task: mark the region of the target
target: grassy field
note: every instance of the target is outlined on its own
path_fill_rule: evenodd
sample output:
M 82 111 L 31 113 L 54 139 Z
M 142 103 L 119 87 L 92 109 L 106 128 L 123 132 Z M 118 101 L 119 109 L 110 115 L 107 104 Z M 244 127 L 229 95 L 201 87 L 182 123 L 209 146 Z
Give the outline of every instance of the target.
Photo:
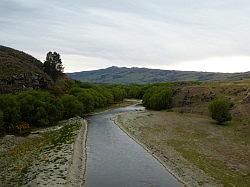
M 223 126 L 218 125 L 208 117 L 194 114 L 186 114 L 164 111 L 159 112 L 153 111 L 137 112 L 120 114 L 116 117 L 116 121 L 134 137 L 142 143 L 165 164 L 171 170 L 179 177 L 188 184 L 192 186 L 206 185 L 227 186 L 250 186 L 250 126 L 249 120 L 237 121 L 233 121 Z

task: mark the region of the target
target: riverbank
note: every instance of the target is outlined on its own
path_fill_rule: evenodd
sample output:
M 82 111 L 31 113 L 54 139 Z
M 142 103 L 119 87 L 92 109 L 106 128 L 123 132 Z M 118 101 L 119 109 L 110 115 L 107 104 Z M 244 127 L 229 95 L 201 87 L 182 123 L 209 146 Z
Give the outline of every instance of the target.
M 84 178 L 87 155 L 86 154 L 87 126 L 87 121 L 80 117 L 76 117 L 68 120 L 61 121 L 58 125 L 46 128 L 33 129 L 32 133 L 24 137 L 20 136 L 10 135 L 0 138 L 0 168 L 3 168 L 0 172 L 0 183 L 4 186 L 84 186 L 85 178 Z M 97 110 L 93 113 L 91 115 L 116 108 L 132 105 L 138 103 L 138 100 L 127 99 L 122 102 L 114 104 L 108 107 Z
M 249 186 L 250 182 L 249 171 L 250 167 L 249 158 L 250 155 L 248 131 L 249 133 L 249 124 L 238 124 L 233 122 L 227 126 L 218 126 L 210 119 L 204 116 L 189 114 L 182 114 L 164 111 L 149 111 L 140 111 L 123 113 L 116 115 L 113 119 L 118 126 L 130 136 L 139 143 L 164 165 L 169 171 L 188 186 Z
M 60 122 L 58 126 L 45 129 L 41 129 L 34 132 L 26 137 L 20 137 L 12 135 L 6 136 L 0 139 L 0 181 L 2 186 L 75 186 L 73 185 L 81 186 L 84 180 L 83 179 L 85 167 L 85 158 L 86 160 L 85 148 L 87 125 L 87 121 L 79 117 L 76 117 Z

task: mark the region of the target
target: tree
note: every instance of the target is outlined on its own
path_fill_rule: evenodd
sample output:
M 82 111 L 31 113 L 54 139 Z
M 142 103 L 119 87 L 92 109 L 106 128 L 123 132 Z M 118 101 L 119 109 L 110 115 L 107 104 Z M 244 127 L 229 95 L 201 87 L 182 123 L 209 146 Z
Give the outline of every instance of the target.
M 81 116 L 83 113 L 83 105 L 82 103 L 78 101 L 76 97 L 71 95 L 65 95 L 61 97 L 61 102 L 64 108 L 64 117 L 67 118 L 74 117 L 78 115 Z
M 0 109 L 0 130 L 3 125 L 3 113 Z
M 60 54 L 55 52 L 54 53 L 50 52 L 47 53 L 46 62 L 45 60 L 43 67 L 44 65 L 44 72 L 48 74 L 53 80 L 57 80 L 58 78 L 62 76 L 64 68 L 62 64 L 61 57 L 60 59 Z
M 218 124 L 222 124 L 226 122 L 226 121 L 230 121 L 232 118 L 230 113 L 230 109 L 231 105 L 227 100 L 222 99 L 218 99 L 213 101 L 209 103 L 209 111 L 212 118 L 218 122 Z
M 17 101 L 16 97 L 13 95 L 0 95 L 0 109 L 3 113 L 3 116 L 4 128 L 7 130 L 11 129 L 14 126 L 19 122 L 20 122 L 21 115 L 20 114 L 20 106 L 18 102 Z
M 77 96 L 79 102 L 80 101 L 83 105 L 84 111 L 83 111 L 85 114 L 90 112 L 94 110 L 94 98 L 91 94 L 84 90 Z
M 143 106 L 144 106 L 149 109 L 157 110 L 168 109 L 172 108 L 172 103 L 173 97 L 172 99 L 173 93 L 171 89 L 167 87 L 163 87 L 159 86 L 160 87 L 155 87 L 149 88 L 146 92 L 143 97 Z

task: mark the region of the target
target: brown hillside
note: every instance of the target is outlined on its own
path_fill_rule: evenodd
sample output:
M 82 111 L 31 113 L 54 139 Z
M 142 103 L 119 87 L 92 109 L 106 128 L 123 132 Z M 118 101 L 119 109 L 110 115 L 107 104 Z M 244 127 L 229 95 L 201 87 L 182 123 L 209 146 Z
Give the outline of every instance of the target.
M 40 88 L 48 88 L 52 84 L 52 80 L 47 74 L 43 72 L 42 66 L 42 62 L 27 54 L 23 52 L 10 48 L 4 46 L 0 46 L 0 93 L 7 93 L 22 90 Z

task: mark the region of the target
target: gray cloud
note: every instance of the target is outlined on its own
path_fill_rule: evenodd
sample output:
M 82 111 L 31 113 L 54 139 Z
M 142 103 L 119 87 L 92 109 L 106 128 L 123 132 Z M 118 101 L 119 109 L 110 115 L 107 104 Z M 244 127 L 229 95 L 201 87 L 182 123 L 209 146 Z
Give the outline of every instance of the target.
M 148 66 L 152 67 L 172 65 L 183 61 L 204 59 L 213 57 L 234 56 L 249 56 L 250 46 L 250 2 L 247 0 L 222 0 L 218 1 L 186 0 L 162 0 L 150 1 L 136 0 L 87 0 L 83 1 L 79 0 L 72 1 L 64 0 L 56 0 L 52 1 L 46 0 L 2 0 L 0 3 L 0 40 L 1 44 L 13 47 L 30 53 L 40 58 L 45 55 L 47 51 L 55 50 L 68 57 L 66 64 L 68 70 L 72 70 L 71 63 L 75 64 L 79 57 L 97 59 L 105 61 L 105 65 L 132 66 Z M 88 68 L 88 66 L 95 68 L 91 62 L 85 61 L 79 61 L 77 67 L 79 70 Z M 71 56 L 78 56 L 76 60 Z M 97 69 L 102 66 L 96 66 Z

